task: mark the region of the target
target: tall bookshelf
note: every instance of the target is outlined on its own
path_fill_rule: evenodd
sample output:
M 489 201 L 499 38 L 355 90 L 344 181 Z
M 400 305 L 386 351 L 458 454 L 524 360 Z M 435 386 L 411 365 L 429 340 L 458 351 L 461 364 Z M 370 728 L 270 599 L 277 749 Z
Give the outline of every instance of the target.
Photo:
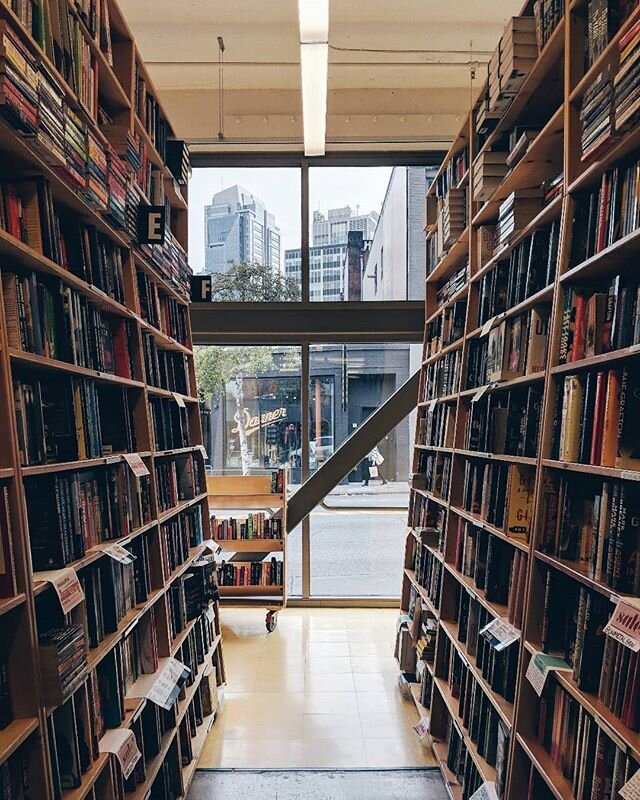
M 640 142 L 637 111 L 639 4 L 569 0 L 565 3 L 526 3 L 519 17 L 510 20 L 488 68 L 488 75 L 426 196 L 426 325 L 401 602 L 403 615 L 397 653 L 452 798 L 466 800 L 488 782 L 501 799 L 563 800 L 620 796 L 619 789 L 635 775 L 639 780 L 638 656 L 602 632 L 620 598 L 640 596 L 634 482 L 640 479 L 635 391 L 640 335 L 636 324 L 638 279 L 633 277 L 640 231 L 638 168 Z M 540 654 L 558 657 L 566 668 L 549 670 L 540 696 L 526 673 L 542 662 Z M 505 648 L 480 629 L 499 619 Z
M 190 271 L 186 258 L 188 155 L 184 144 L 176 139 L 125 20 L 114 0 L 1 0 L 0 17 L 0 399 L 0 782 L 5 800 L 33 797 L 61 800 L 178 797 L 186 794 L 217 709 L 217 688 L 224 680 L 220 626 L 188 308 Z M 150 207 L 166 216 L 164 242 L 146 245 L 138 230 L 139 216 Z M 142 754 L 126 779 L 114 740 Z

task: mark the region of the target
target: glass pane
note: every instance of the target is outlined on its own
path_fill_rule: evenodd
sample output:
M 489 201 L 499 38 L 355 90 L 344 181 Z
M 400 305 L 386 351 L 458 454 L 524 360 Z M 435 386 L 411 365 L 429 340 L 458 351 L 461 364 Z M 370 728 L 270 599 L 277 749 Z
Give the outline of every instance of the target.
M 408 492 L 416 414 L 412 413 L 384 438 L 325 499 L 311 514 L 311 595 L 315 597 L 397 597 L 401 588 L 397 576 L 401 573 L 407 518 Z M 421 357 L 421 344 L 375 344 L 371 345 L 319 345 L 310 347 L 310 438 L 309 447 L 310 469 L 315 470 L 339 446 L 418 369 Z
M 195 168 L 189 184 L 189 260 L 196 274 L 210 274 L 214 276 L 213 299 L 220 301 L 290 301 L 300 299 L 300 277 L 286 277 L 284 267 L 284 250 L 301 250 L 301 181 L 299 168 Z
M 435 173 L 435 168 L 403 167 L 317 167 L 309 170 L 310 299 L 314 301 L 340 301 L 421 299 L 424 295 L 425 257 L 424 222 L 424 206 L 426 189 Z M 299 250 L 285 250 L 285 273 L 297 279 L 300 273 Z
M 299 481 L 301 445 L 301 349 L 297 347 L 206 346 L 195 348 L 195 367 L 198 390 L 203 406 L 203 437 L 208 456 L 207 473 L 211 475 L 255 475 L 294 465 L 289 474 L 290 481 Z M 289 536 L 287 542 L 287 590 L 295 595 L 301 593 L 301 536 L 299 528 Z

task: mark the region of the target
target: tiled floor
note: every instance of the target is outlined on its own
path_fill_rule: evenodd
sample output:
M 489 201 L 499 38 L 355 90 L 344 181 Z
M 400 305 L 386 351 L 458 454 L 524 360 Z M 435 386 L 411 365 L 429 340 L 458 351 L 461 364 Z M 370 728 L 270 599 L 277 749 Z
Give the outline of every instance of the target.
M 435 765 L 430 749 L 419 742 L 412 728 L 418 717 L 412 701 L 401 698 L 397 684 L 398 668 L 392 652 L 397 614 L 396 610 L 342 609 L 290 609 L 280 612 L 276 632 L 266 634 L 262 609 L 222 608 L 223 642 L 227 679 L 223 705 L 200 760 L 199 767 L 291 768 L 400 767 Z

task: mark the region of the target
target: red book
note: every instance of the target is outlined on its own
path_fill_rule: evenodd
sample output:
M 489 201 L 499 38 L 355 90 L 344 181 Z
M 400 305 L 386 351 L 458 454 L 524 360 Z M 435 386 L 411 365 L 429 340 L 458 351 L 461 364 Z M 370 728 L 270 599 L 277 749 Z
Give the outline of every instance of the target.
M 113 332 L 113 338 L 114 346 L 113 346 L 115 366 L 115 374 L 128 379 L 132 378 L 130 367 L 127 332 L 125 320 L 120 318 L 114 323 Z
M 584 358 L 585 344 L 585 336 L 586 316 L 587 302 L 585 296 L 579 293 L 574 293 L 573 301 L 575 308 L 573 330 L 572 345 L 568 360 L 574 362 Z
M 593 427 L 590 456 L 590 464 L 595 465 L 599 465 L 601 456 L 604 421 L 604 415 L 606 395 L 606 384 L 604 372 L 598 372 L 597 376 L 594 409 Z
M 640 19 L 619 39 L 619 51 L 622 53 L 626 47 L 630 44 L 637 34 L 640 33 Z

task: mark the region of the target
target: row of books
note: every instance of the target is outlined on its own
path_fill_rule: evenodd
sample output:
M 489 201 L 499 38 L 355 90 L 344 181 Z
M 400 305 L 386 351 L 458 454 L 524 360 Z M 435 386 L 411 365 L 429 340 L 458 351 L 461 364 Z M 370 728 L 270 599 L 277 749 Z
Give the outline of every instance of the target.
M 569 266 L 573 267 L 591 258 L 624 237 L 637 230 L 640 226 L 639 176 L 640 170 L 640 160 L 633 159 L 625 161 L 603 174 L 599 186 L 576 196 L 573 223 Z
M 619 68 L 614 79 L 614 124 L 617 131 L 623 130 L 637 120 L 640 105 L 635 91 L 640 73 L 640 22 L 632 26 L 619 42 Z
M 462 787 L 462 796 L 465 800 L 469 800 L 480 788 L 484 782 L 468 749 L 458 722 L 446 713 L 444 725 L 444 731 L 442 737 L 447 746 L 446 761 L 447 767 L 455 776 L 457 784 Z M 502 795 L 498 796 L 502 800 Z
M 515 388 L 505 392 L 497 392 L 486 394 L 470 404 L 466 419 L 464 445 L 466 450 L 486 453 L 535 458 L 539 442 L 542 398 L 542 390 L 535 385 L 524 388 Z
M 585 69 L 593 64 L 604 50 L 612 39 L 632 10 L 635 4 L 635 0 L 588 0 L 587 11 L 587 31 L 585 55 Z
M 151 519 L 151 492 L 148 478 L 134 478 L 126 464 L 117 464 L 99 469 L 28 477 L 26 487 L 29 535 L 34 570 L 58 569 L 83 557 L 87 551 L 100 543 L 127 536 Z
M 86 680 L 87 670 L 86 645 L 83 627 L 78 625 L 73 625 L 48 629 L 38 636 L 43 695 L 49 705 L 60 705 Z
M 184 510 L 177 515 L 161 525 L 161 544 L 163 555 L 163 568 L 166 580 L 170 578 L 172 573 L 190 557 L 190 549 L 194 548 L 201 544 L 203 539 L 202 510 L 198 505 Z
M 457 270 L 438 288 L 436 297 L 438 306 L 442 306 L 451 299 L 456 293 L 462 289 L 468 277 L 468 268 L 465 264 L 465 266 Z
M 274 587 L 283 588 L 283 562 L 273 557 L 269 561 L 255 562 L 228 562 L 222 561 L 218 568 L 218 584 L 222 587 L 247 586 Z
M 446 308 L 443 313 L 427 324 L 425 331 L 425 338 L 424 355 L 425 359 L 434 355 L 444 348 L 463 338 L 465 325 L 467 308 L 466 300 L 462 300 Z
M 558 477 L 548 470 L 543 485 L 544 510 L 540 525 L 539 550 L 559 558 L 584 565 L 588 576 L 624 594 L 640 595 L 640 544 L 637 533 L 638 505 L 632 485 L 624 481 L 604 481 L 591 476 Z
M 552 34 L 564 16 L 565 8 L 565 4 L 564 0 L 537 0 L 534 4 L 533 9 L 536 26 L 536 37 L 539 50 L 542 51 L 548 42 Z
M 631 346 L 640 343 L 640 285 L 618 274 L 605 286 L 596 288 L 578 287 L 569 287 L 565 293 L 560 342 L 559 363 L 569 363 Z
M 31 788 L 31 781 L 29 775 L 29 745 L 25 744 L 0 765 L 0 797 L 4 800 L 23 800 L 23 798 L 30 796 Z
M 526 375 L 531 375 L 543 372 L 546 363 L 549 331 L 550 309 L 546 306 L 539 306 L 531 309 L 518 316 L 509 318 L 494 326 L 484 335 L 484 327 L 478 337 L 470 340 L 467 368 L 466 388 L 476 388 L 495 382 L 509 380 Z
M 452 447 L 453 443 L 455 416 L 455 409 L 446 404 L 435 404 L 432 409 L 431 405 L 423 407 L 418 417 L 416 431 L 416 445 L 439 447 Z
M 179 303 L 173 298 L 162 292 L 158 284 L 150 278 L 148 274 L 141 270 L 136 270 L 138 294 L 142 318 L 151 325 L 182 344 L 188 344 L 188 336 L 187 313 L 185 306 Z
M 198 494 L 204 491 L 203 479 L 204 475 L 199 457 L 196 453 L 188 453 L 188 454 L 156 461 L 155 468 L 158 507 L 161 512 L 167 511 L 174 507 L 180 502 L 191 500 Z
M 640 456 L 638 452 L 639 443 L 635 425 L 638 409 L 636 394 L 640 374 L 631 361 L 620 369 L 567 375 L 556 387 L 556 411 L 558 415 L 554 422 L 551 457 L 557 460 L 625 469 L 637 469 Z
M 211 521 L 212 539 L 221 541 L 261 539 L 281 540 L 283 536 L 282 520 L 281 516 L 268 516 L 263 512 L 248 513 L 245 518 L 237 518 L 231 517 L 222 519 L 212 516 Z
M 504 259 L 497 262 L 496 266 L 482 277 L 480 284 L 478 315 L 478 325 L 483 325 L 490 319 L 507 311 L 553 283 L 556 271 L 560 222 L 556 220 L 551 224 L 535 230 L 515 246 L 511 252 L 508 260 Z
M 441 550 L 444 537 L 444 533 L 446 520 L 446 510 L 443 504 L 416 492 L 410 492 L 410 498 L 408 524 L 415 529 L 420 529 L 436 536 L 437 540 L 436 547 Z
M 497 711 L 480 683 L 467 663 L 463 661 L 459 653 L 447 636 L 443 641 L 443 659 L 445 674 L 449 690 L 454 700 L 457 700 L 457 717 L 471 740 L 476 746 L 479 756 L 492 766 L 503 768 L 498 762 L 498 750 L 505 745 L 499 741 L 504 734 L 505 728 Z M 501 752 L 500 759 L 504 759 L 507 755 Z
M 146 381 L 149 385 L 185 395 L 191 395 L 187 359 L 185 353 L 169 350 L 160 349 L 157 345 L 154 335 L 143 330 L 143 351 Z
M 444 198 L 452 188 L 456 188 L 465 175 L 469 167 L 469 149 L 466 147 L 451 158 L 442 172 L 436 179 L 436 196 L 439 198 Z
M 443 499 L 448 499 L 450 486 L 452 458 L 450 454 L 419 452 L 417 459 L 417 472 L 413 474 L 412 483 L 413 488 L 426 490 Z
M 478 527 L 468 520 L 458 516 L 455 545 L 455 567 L 463 575 L 473 579 L 475 587 L 483 593 L 486 601 L 507 607 L 507 620 L 516 627 L 520 628 L 522 623 L 527 575 L 527 557 L 525 553 Z
M 412 565 L 415 571 L 415 578 L 418 584 L 425 589 L 428 596 L 436 609 L 440 608 L 441 595 L 443 571 L 442 563 L 428 546 L 417 541 L 415 548 L 414 556 Z
M 553 763 L 571 784 L 572 796 L 578 800 L 587 800 L 598 797 L 623 797 L 619 792 L 637 770 L 638 765 L 631 756 L 614 741 L 592 715 L 558 684 L 552 683 L 541 702 L 538 723 L 538 739 L 550 755 Z
M 458 624 L 455 634 L 457 641 L 464 645 L 467 658 L 473 659 L 482 676 L 493 692 L 501 696 L 510 703 L 514 702 L 518 659 L 518 648 L 513 646 L 514 643 L 503 649 L 497 649 L 489 636 L 480 632 L 495 619 L 477 600 L 473 599 L 463 587 L 457 586 L 457 601 L 454 622 Z
M 20 273 L 2 272 L 5 316 L 7 320 L 7 338 L 10 346 L 22 351 L 126 378 L 135 377 L 133 357 L 133 329 L 130 322 L 121 317 L 105 315 L 85 296 L 56 280 L 47 279 L 34 272 Z
M 172 399 L 157 398 L 153 397 L 149 402 L 151 413 L 153 438 L 155 450 L 161 451 L 189 447 L 191 440 L 189 421 L 187 409 L 180 406 Z
M 428 364 L 424 369 L 422 401 L 432 400 L 455 393 L 459 389 L 462 358 L 461 350 L 457 349 Z
M 531 467 L 503 462 L 493 463 L 467 459 L 465 463 L 465 472 L 463 486 L 463 508 L 493 526 L 505 532 L 507 536 L 528 541 L 532 519 L 535 472 Z
M 166 157 L 166 146 L 169 132 L 168 123 L 164 118 L 159 103 L 150 91 L 144 76 L 141 71 L 138 61 L 136 59 L 134 83 L 135 92 L 134 107 L 138 118 L 144 127 L 157 151 L 164 161 Z
M 30 375 L 14 379 L 14 402 L 21 462 L 24 466 L 96 458 L 106 455 L 136 451 L 136 434 L 133 415 L 133 398 L 125 388 L 83 379 L 76 379 L 66 375 L 55 375 L 44 381 Z

